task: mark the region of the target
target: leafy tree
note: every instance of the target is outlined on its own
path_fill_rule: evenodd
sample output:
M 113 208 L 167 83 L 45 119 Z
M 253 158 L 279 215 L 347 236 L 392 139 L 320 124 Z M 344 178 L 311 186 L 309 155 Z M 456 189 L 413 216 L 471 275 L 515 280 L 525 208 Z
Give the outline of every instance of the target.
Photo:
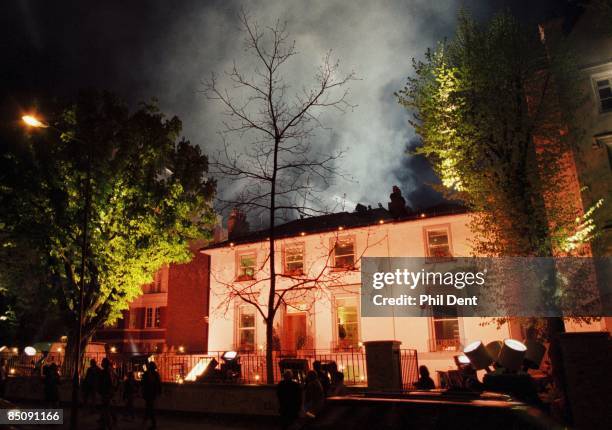
M 86 345 L 96 330 L 105 324 L 112 324 L 141 292 L 141 285 L 151 282 L 153 274 L 164 264 L 189 261 L 192 256 L 187 242 L 208 237 L 214 221 L 211 203 L 216 183 L 207 178 L 208 162 L 198 147 L 179 137 L 182 125 L 178 117 L 166 118 L 153 103 L 142 104 L 133 112 L 111 93 L 88 91 L 80 94 L 73 102 L 55 105 L 49 108 L 49 128 L 33 129 L 27 141 L 4 142 L 0 188 L 0 217 L 3 269 L 15 275 L 7 278 L 12 289 L 19 291 L 20 286 L 11 280 L 23 279 L 18 273 L 36 267 L 39 280 L 57 303 L 69 332 L 68 352 L 74 351 L 82 270 L 83 219 L 88 216 L 87 244 L 84 262 L 85 285 L 83 305 L 84 309 L 82 347 Z M 28 249 L 29 259 L 20 258 L 24 249 Z
M 580 192 L 572 175 L 571 155 L 581 130 L 574 120 L 574 113 L 584 99 L 577 90 L 576 77 L 570 50 L 561 42 L 553 46 L 545 46 L 534 31 L 525 30 L 509 13 L 502 13 L 481 27 L 465 14 L 460 15 L 456 38 L 426 52 L 425 61 L 414 62 L 415 75 L 397 95 L 399 102 L 414 113 L 411 123 L 422 138 L 422 145 L 417 151 L 429 160 L 440 177 L 447 193 L 454 198 L 462 200 L 473 212 L 471 227 L 475 234 L 474 249 L 476 254 L 490 256 L 534 256 L 589 255 L 589 247 L 585 244 L 596 234 L 592 216 L 593 208 L 583 212 L 580 202 Z M 547 334 L 553 345 L 551 356 L 557 369 L 561 368 L 556 339 L 559 332 L 564 330 L 563 319 L 547 318 Z

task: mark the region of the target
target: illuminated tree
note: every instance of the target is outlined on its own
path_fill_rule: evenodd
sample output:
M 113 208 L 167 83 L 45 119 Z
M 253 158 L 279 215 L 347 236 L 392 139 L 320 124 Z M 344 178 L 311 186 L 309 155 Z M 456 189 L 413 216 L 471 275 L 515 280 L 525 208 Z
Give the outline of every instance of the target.
M 475 234 L 474 250 L 477 255 L 494 256 L 536 256 L 589 255 L 587 243 L 596 233 L 592 217 L 594 207 L 583 212 L 580 203 L 580 192 L 572 175 L 571 155 L 580 132 L 575 116 L 576 110 L 584 99 L 577 90 L 578 73 L 573 66 L 571 52 L 563 42 L 545 46 L 536 32 L 523 29 L 510 14 L 500 14 L 481 27 L 466 15 L 460 15 L 457 36 L 447 43 L 440 43 L 436 49 L 427 51 L 424 61 L 414 63 L 415 75 L 397 95 L 400 103 L 415 114 L 411 122 L 422 139 L 422 146 L 416 151 L 428 159 L 440 177 L 447 194 L 464 202 L 473 212 L 472 230 Z M 552 343 L 551 357 L 557 369 L 561 368 L 557 341 L 558 333 L 564 330 L 563 319 L 547 318 L 547 334 Z M 548 289 L 554 297 L 556 285 Z
M 91 91 L 82 93 L 74 102 L 49 108 L 49 128 L 32 130 L 28 140 L 7 142 L 3 152 L 0 194 L 0 217 L 3 270 L 16 273 L 12 279 L 20 279 L 18 272 L 35 268 L 40 282 L 60 308 L 69 334 L 69 351 L 76 347 L 74 331 L 78 324 L 78 303 L 80 284 L 83 225 L 86 197 L 90 196 L 90 204 L 85 265 L 84 311 L 82 351 L 96 330 L 106 324 L 112 324 L 141 292 L 141 285 L 151 282 L 153 274 L 163 265 L 175 262 L 186 262 L 192 258 L 187 242 L 208 237 L 214 220 L 211 204 L 215 183 L 207 178 L 208 162 L 198 147 L 179 137 L 182 124 L 177 117 L 166 118 L 153 103 L 143 104 L 132 112 L 112 94 Z M 21 258 L 24 249 L 29 249 L 30 259 Z M 8 285 L 19 294 L 20 284 Z

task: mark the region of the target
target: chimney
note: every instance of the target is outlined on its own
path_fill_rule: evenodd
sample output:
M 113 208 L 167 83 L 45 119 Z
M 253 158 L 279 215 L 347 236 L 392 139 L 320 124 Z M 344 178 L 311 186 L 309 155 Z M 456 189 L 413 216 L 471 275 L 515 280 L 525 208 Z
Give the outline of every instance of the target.
M 388 209 L 392 217 L 397 219 L 408 214 L 405 200 L 402 196 L 401 191 L 398 186 L 393 186 L 392 192 L 390 196 L 390 200 L 391 200 L 388 204 Z
M 243 235 L 249 232 L 249 224 L 247 220 L 246 215 L 244 212 L 237 208 L 233 208 L 229 216 L 227 223 L 228 239 L 234 239 Z

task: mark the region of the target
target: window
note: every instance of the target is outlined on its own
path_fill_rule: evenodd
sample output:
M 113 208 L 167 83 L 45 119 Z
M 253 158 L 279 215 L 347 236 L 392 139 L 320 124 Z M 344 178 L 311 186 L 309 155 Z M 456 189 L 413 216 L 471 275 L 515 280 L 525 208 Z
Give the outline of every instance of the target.
M 243 254 L 238 256 L 238 269 L 237 278 L 239 281 L 246 280 L 250 280 L 254 279 L 256 263 L 256 257 L 255 253 L 251 253 L 247 254 Z
M 304 244 L 298 244 L 294 245 L 289 245 L 285 247 L 284 258 L 284 263 L 285 265 L 284 270 L 284 274 L 295 275 L 303 274 L 304 264 Z
M 431 351 L 457 351 L 460 345 L 459 326 L 457 310 L 456 306 L 436 306 L 432 308 L 433 314 L 433 336 L 432 343 L 430 346 Z
M 336 298 L 335 303 L 336 323 L 337 349 L 344 350 L 344 349 L 357 348 L 359 344 L 359 326 L 358 303 L 358 296 L 352 297 Z
M 149 307 L 150 308 L 146 308 L 145 319 L 145 328 L 148 328 L 153 327 L 153 308 Z
M 159 269 L 154 275 L 154 277 L 153 282 L 144 286 L 143 291 L 146 294 L 151 294 L 158 293 L 162 292 L 162 284 L 163 274 L 164 268 Z
M 161 327 L 161 309 L 162 308 L 158 307 L 156 308 L 155 309 L 155 327 L 157 328 Z
M 603 148 L 607 151 L 609 167 L 612 168 L 612 132 L 604 132 L 593 136 L 593 140 L 594 140 L 593 144 L 595 148 Z
M 334 249 L 334 268 L 345 269 L 353 269 L 355 264 L 354 239 L 353 237 L 343 237 L 345 238 L 340 238 L 335 242 Z
M 251 306 L 240 306 L 238 309 L 238 350 L 241 352 L 255 351 L 255 309 Z
M 603 79 L 596 79 L 595 84 L 596 88 L 595 89 L 599 102 L 600 110 L 603 114 L 603 112 L 608 112 L 612 111 L 612 78 L 607 78 Z
M 446 259 L 452 257 L 450 245 L 449 234 L 448 228 L 436 228 L 434 229 L 426 229 L 426 235 L 427 257 L 431 257 L 434 259 Z

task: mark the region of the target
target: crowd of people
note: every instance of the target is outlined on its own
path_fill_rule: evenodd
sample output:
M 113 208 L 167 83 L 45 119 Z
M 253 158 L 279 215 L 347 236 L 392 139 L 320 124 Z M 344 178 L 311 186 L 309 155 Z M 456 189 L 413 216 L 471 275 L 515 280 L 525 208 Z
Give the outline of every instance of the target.
M 283 372 L 283 377 L 277 386 L 277 396 L 279 404 L 279 412 L 283 429 L 289 429 L 297 422 L 300 417 L 315 417 L 324 406 L 326 397 L 345 395 L 344 374 L 338 370 L 334 362 L 324 369 L 320 361 L 314 361 L 313 370 L 307 371 L 303 384 L 297 381 L 298 377 L 293 371 L 288 369 Z
M 156 428 L 155 403 L 161 392 L 162 387 L 160 375 L 154 362 L 148 363 L 140 381 L 136 380 L 134 372 L 128 372 L 123 380 L 118 377 L 109 358 L 104 358 L 99 367 L 95 359 L 91 359 L 81 385 L 81 393 L 84 407 L 90 413 L 99 413 L 99 423 L 101 429 L 112 429 L 116 424 L 118 419 L 114 409 L 121 403 L 124 407 L 125 418 L 131 420 L 136 418 L 134 407 L 135 400 L 140 391 L 145 404 L 145 412 L 143 418 L 143 427 L 149 422 L 151 430 Z M 42 373 L 45 402 L 48 407 L 57 408 L 59 404 L 59 387 L 60 381 L 59 368 L 54 362 L 43 367 Z

